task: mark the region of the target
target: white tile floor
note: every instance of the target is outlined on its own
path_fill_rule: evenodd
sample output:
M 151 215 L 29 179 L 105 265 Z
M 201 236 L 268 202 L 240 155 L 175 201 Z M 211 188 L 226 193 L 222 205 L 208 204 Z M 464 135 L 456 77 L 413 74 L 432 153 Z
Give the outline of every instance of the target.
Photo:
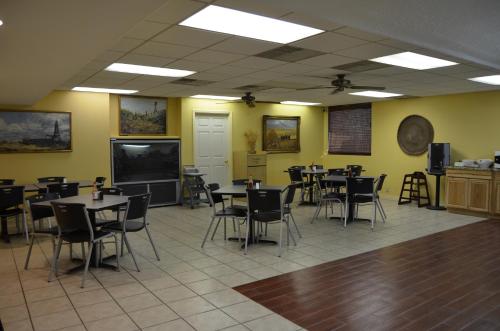
M 6 330 L 121 330 L 176 330 L 299 330 L 298 326 L 236 292 L 231 287 L 353 255 L 481 220 L 478 218 L 433 211 L 408 205 L 398 207 L 395 201 L 385 200 L 384 205 L 389 218 L 385 224 L 378 222 L 373 233 L 367 223 L 356 223 L 344 228 L 337 222 L 320 218 L 313 224 L 309 224 L 315 208 L 302 206 L 294 208 L 295 218 L 303 235 L 302 239 L 297 239 L 297 245 L 286 248 L 282 258 L 277 257 L 277 246 L 252 245 L 244 256 L 237 242 L 224 242 L 221 227 L 214 241 L 208 241 L 204 249 L 199 248 L 208 224 L 211 209 L 203 206 L 193 210 L 183 207 L 151 208 L 149 215 L 154 237 L 162 259 L 157 262 L 144 232 L 131 237 L 131 242 L 140 260 L 141 272 L 135 271 L 129 255 L 122 258 L 122 272 L 93 268 L 84 289 L 79 288 L 80 274 L 63 275 L 56 281 L 48 283 L 47 279 L 51 249 L 47 241 L 34 248 L 29 270 L 22 269 L 28 248 L 20 238 L 13 239 L 12 245 L 0 244 L 0 317 Z M 62 271 L 71 265 L 66 247 L 61 262 Z M 270 225 L 269 237 L 278 238 L 277 226 Z M 362 207 L 360 213 L 368 215 L 370 207 Z M 232 225 L 228 221 L 228 234 L 232 235 Z M 106 251 L 113 252 L 111 244 Z

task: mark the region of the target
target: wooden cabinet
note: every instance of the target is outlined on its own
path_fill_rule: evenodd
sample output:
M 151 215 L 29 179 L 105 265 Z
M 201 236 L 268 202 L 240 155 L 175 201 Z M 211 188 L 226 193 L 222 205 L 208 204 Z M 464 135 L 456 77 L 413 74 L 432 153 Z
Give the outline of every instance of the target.
M 251 175 L 253 179 L 260 179 L 264 183 L 266 183 L 267 175 L 267 156 L 265 153 L 249 154 L 244 151 L 235 151 L 233 155 L 233 179 L 242 179 L 247 178 Z
M 449 211 L 454 212 L 471 214 L 475 214 L 483 216 L 489 216 L 495 213 L 500 214 L 500 175 L 498 181 L 495 181 L 496 172 L 490 169 L 477 169 L 473 170 L 452 168 L 447 170 L 446 189 L 446 193 L 447 207 Z

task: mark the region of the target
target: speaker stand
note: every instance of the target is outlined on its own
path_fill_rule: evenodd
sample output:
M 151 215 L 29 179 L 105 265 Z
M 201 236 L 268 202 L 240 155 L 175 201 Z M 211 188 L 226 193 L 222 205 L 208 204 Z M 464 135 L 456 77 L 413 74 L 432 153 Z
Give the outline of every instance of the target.
M 435 203 L 436 204 L 427 206 L 427 209 L 432 210 L 446 210 L 446 208 L 442 206 L 440 206 L 440 184 L 441 182 L 440 177 L 445 173 L 433 173 L 429 172 L 427 173 L 436 177 L 436 184 L 435 199 Z

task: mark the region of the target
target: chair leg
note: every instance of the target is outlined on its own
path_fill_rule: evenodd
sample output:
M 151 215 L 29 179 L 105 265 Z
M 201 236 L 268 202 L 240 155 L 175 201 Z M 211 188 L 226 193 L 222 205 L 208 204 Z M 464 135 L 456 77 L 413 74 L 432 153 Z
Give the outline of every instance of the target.
M 320 200 L 317 207 L 314 215 L 313 216 L 312 220 L 311 221 L 311 225 L 314 221 L 318 216 L 320 212 L 322 203 L 321 200 Z
M 250 221 L 251 221 L 249 217 L 247 217 L 246 228 L 246 232 L 244 252 L 245 256 L 247 254 L 248 244 L 249 229 L 249 225 Z
M 28 225 L 26 216 L 26 212 L 23 208 L 22 217 L 23 225 L 25 233 L 27 244 L 31 243 L 30 242 L 29 236 Z
M 344 227 L 348 226 L 347 225 L 347 219 L 349 215 L 348 204 L 347 200 L 346 203 L 344 205 Z
M 241 240 L 241 225 L 239 219 L 237 221 L 238 225 L 237 229 L 238 241 L 240 244 Z
M 224 240 L 228 239 L 227 238 L 227 233 L 226 224 L 227 226 L 226 221 L 226 217 L 223 218 L 224 228 Z
M 134 263 L 136 267 L 138 272 L 140 272 L 140 270 L 137 263 L 135 256 L 135 255 L 127 238 L 126 233 L 124 233 L 124 241 L 126 245 L 127 249 L 130 253 L 132 257 Z
M 48 281 L 51 282 L 55 276 L 56 278 L 57 276 L 57 268 L 58 260 L 62 244 L 62 238 L 59 238 L 58 241 L 56 248 L 54 251 L 51 268 L 51 270 L 49 273 Z
M 220 223 L 222 218 L 219 217 L 216 225 L 212 234 L 211 239 L 212 241 L 214 237 Z
M 203 248 L 206 242 L 208 236 L 215 220 L 215 217 L 212 217 L 211 221 L 205 235 L 201 245 L 201 248 Z M 213 235 L 212 238 L 213 240 Z
M 147 233 L 148 237 L 153 249 L 158 261 L 160 261 L 160 258 L 157 250 L 154 243 L 148 227 L 146 223 L 145 228 L 145 229 Z
M 86 259 L 84 272 L 82 276 L 81 284 L 81 288 L 84 288 L 85 281 L 87 276 L 89 266 L 91 258 L 91 256 L 93 248 L 93 244 L 94 243 L 90 242 L 88 244 L 88 254 Z
M 81 244 L 82 256 L 82 260 L 86 260 L 85 253 L 85 246 L 83 242 Z
M 233 230 L 233 235 L 236 231 L 236 226 L 234 217 L 232 218 Z
M 280 231 L 279 248 L 278 257 L 281 257 L 282 253 L 282 246 L 283 230 L 283 222 L 284 224 L 283 218 L 280 223 Z
M 115 243 L 116 260 L 117 266 L 117 271 L 120 271 L 120 265 L 119 258 L 120 260 L 119 253 L 118 238 L 115 232 L 113 235 Z
M 71 242 L 69 245 L 69 250 L 70 260 L 73 260 L 73 247 Z
M 120 256 L 123 257 L 124 253 L 124 234 L 122 231 L 121 236 L 121 243 L 120 250 L 121 248 Z
M 301 232 L 300 232 L 298 227 L 296 223 L 293 215 L 291 211 L 290 210 L 290 215 L 292 222 L 293 223 L 299 238 L 302 238 Z
M 289 234 L 291 237 L 295 247 L 296 245 L 297 247 L 297 244 L 293 234 L 290 227 L 290 219 L 288 219 L 287 222 L 287 229 L 289 233 Z
M 35 236 L 33 233 L 31 240 L 30 239 L 30 244 L 27 255 L 25 262 L 24 269 L 27 270 L 32 250 L 33 244 L 34 244 Z

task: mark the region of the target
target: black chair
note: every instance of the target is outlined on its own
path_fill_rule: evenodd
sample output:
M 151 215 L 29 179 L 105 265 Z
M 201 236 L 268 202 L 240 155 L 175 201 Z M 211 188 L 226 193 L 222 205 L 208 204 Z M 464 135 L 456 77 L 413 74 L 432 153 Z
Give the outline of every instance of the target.
M 101 225 L 119 220 L 120 213 L 121 211 L 125 211 L 127 207 L 125 206 L 118 206 L 116 207 L 115 207 L 104 209 L 98 212 L 99 217 L 100 218 L 96 219 L 96 224 Z M 123 189 L 116 187 L 110 187 L 106 188 L 102 187 L 98 189 L 105 195 L 110 195 L 119 196 L 123 195 Z M 104 212 L 104 210 L 109 210 L 113 212 L 117 212 L 116 219 L 110 220 L 108 220 Z
M 348 175 L 348 171 L 347 171 L 343 168 L 332 168 L 328 169 L 328 176 L 346 176 Z
M 47 187 L 48 193 L 58 193 L 61 198 L 69 197 L 73 196 L 77 196 L 79 192 L 79 183 L 55 183 L 53 184 L 47 184 Z
M 309 182 L 304 180 L 304 177 L 302 171 L 306 168 L 304 167 L 292 167 L 288 169 L 289 176 L 291 183 L 292 184 L 296 184 L 300 185 L 301 191 L 301 201 L 304 201 L 306 193 L 307 194 L 311 194 L 311 190 L 312 186 Z
M 137 270 L 140 271 L 133 250 L 127 237 L 127 233 L 132 232 L 137 232 L 145 229 L 148 237 L 158 261 L 160 260 L 160 258 L 149 230 L 149 224 L 147 220 L 147 213 L 151 196 L 150 192 L 145 194 L 137 195 L 128 197 L 127 209 L 125 213 L 123 221 L 118 221 L 102 226 L 103 231 L 110 231 L 121 234 L 121 256 L 123 256 L 123 248 L 125 244 L 132 257 Z
M 22 221 L 26 237 L 27 242 L 29 242 L 29 237 L 25 211 L 23 207 L 24 203 L 24 186 L 9 186 L 0 188 L 0 212 L 1 226 L 2 238 L 6 243 L 10 243 L 8 232 L 8 228 L 7 221 L 9 217 L 15 217 L 16 221 L 16 225 L 19 232 L 19 215 L 23 216 L 22 217 Z
M 53 257 L 51 271 L 49 275 L 49 281 L 53 280 L 54 276 L 57 277 L 58 271 L 58 262 L 63 242 L 74 243 L 88 243 L 88 252 L 85 261 L 85 265 L 84 272 L 82 276 L 81 286 L 83 289 L 85 282 L 90 262 L 92 255 L 92 251 L 95 244 L 100 243 L 106 238 L 114 237 L 115 246 L 117 257 L 117 270 L 120 270 L 118 254 L 118 241 L 116 235 L 112 232 L 94 229 L 91 223 L 85 204 L 73 203 L 65 203 L 53 201 L 51 203 L 58 226 L 58 242 Z
M 42 177 L 37 179 L 38 181 L 38 183 L 63 183 L 65 178 L 66 177 L 54 176 L 52 177 Z
M 244 209 L 246 213 L 247 207 L 248 206 L 240 205 L 235 205 L 234 202 L 234 198 L 242 199 L 247 197 L 246 193 L 244 194 L 235 194 L 231 196 L 231 207 L 234 208 Z M 248 181 L 248 179 L 235 179 L 231 181 L 233 185 L 238 185 L 240 186 L 247 185 Z M 257 183 L 261 183 L 261 179 L 252 179 L 254 184 Z
M 281 194 L 283 193 L 278 190 L 262 189 L 252 189 L 247 191 L 248 209 L 245 242 L 245 254 L 247 253 L 250 230 L 250 222 L 256 222 L 268 224 L 276 223 L 280 224 L 279 256 L 281 257 L 282 252 L 283 224 L 285 224 L 287 228 L 287 239 L 291 236 L 294 243 L 296 245 L 294 237 L 289 228 L 289 220 L 284 214 L 284 206 Z M 253 235 L 254 239 L 261 237 L 258 233 Z M 258 230 L 259 226 L 253 226 L 255 232 Z
M 355 177 L 360 176 L 362 171 L 362 166 L 360 165 L 348 165 L 347 164 L 346 169 L 351 171 L 352 176 Z
M 318 195 L 317 202 L 317 207 L 311 222 L 312 224 L 317 217 L 318 217 L 322 207 L 326 208 L 325 209 L 325 218 L 328 218 L 328 207 L 331 206 L 333 213 L 333 204 L 336 203 L 340 204 L 341 215 L 341 219 L 344 213 L 343 211 L 345 208 L 346 198 L 346 194 L 338 192 L 333 190 L 333 183 L 330 182 L 323 179 L 322 176 L 316 176 L 316 182 Z
M 375 205 L 377 210 L 378 210 L 383 221 L 385 224 L 386 217 L 387 217 L 380 200 L 379 193 L 382 190 L 385 179 L 387 175 L 386 174 L 382 174 L 376 179 L 375 184 L 375 189 L 373 193 L 375 196 Z M 359 202 L 357 204 L 356 212 L 357 214 L 359 204 L 363 204 L 368 203 L 372 203 L 373 199 L 374 198 L 370 195 L 364 196 L 359 194 L 358 198 Z
M 14 185 L 15 181 L 14 179 L 0 179 L 0 185 Z
M 58 234 L 58 230 L 57 225 L 52 226 L 49 219 L 54 216 L 52 208 L 33 205 L 34 203 L 48 201 L 58 199 L 59 195 L 56 193 L 43 193 L 26 198 L 27 208 L 29 211 L 32 227 L 30 244 L 25 262 L 24 269 L 27 270 L 34 242 L 39 237 L 50 237 L 53 245 L 53 250 L 55 250 L 55 239 Z M 44 221 L 48 220 L 48 226 L 44 226 Z
M 206 242 L 207 238 L 216 219 L 217 219 L 217 222 L 211 237 L 212 241 L 222 219 L 224 223 L 224 240 L 226 240 L 226 219 L 231 218 L 233 222 L 233 231 L 235 228 L 235 222 L 238 222 L 238 237 L 241 238 L 240 224 L 240 220 L 244 221 L 247 215 L 246 210 L 241 208 L 227 207 L 225 206 L 223 198 L 221 194 L 212 193 L 216 190 L 220 188 L 219 184 L 213 183 L 208 185 L 207 194 L 213 211 L 210 223 L 201 245 L 202 249 Z M 221 204 L 221 208 L 217 210 L 217 204 Z
M 95 180 L 96 185 L 97 189 L 99 189 L 103 188 L 106 180 L 106 177 L 96 177 Z
M 285 197 L 284 202 L 284 213 L 285 217 L 290 217 L 291 220 L 295 228 L 299 238 L 303 238 L 296 223 L 294 217 L 292 213 L 292 209 L 291 205 L 293 202 L 296 190 L 298 184 L 289 184 L 288 187 Z M 266 235 L 267 233 L 267 226 L 266 228 Z
M 347 198 L 346 205 L 352 204 L 365 203 L 373 203 L 373 216 L 371 219 L 371 228 L 373 231 L 374 223 L 376 220 L 376 196 L 374 188 L 374 177 L 346 177 Z M 346 207 L 346 216 L 344 220 L 344 228 L 347 224 L 348 210 L 350 210 Z

